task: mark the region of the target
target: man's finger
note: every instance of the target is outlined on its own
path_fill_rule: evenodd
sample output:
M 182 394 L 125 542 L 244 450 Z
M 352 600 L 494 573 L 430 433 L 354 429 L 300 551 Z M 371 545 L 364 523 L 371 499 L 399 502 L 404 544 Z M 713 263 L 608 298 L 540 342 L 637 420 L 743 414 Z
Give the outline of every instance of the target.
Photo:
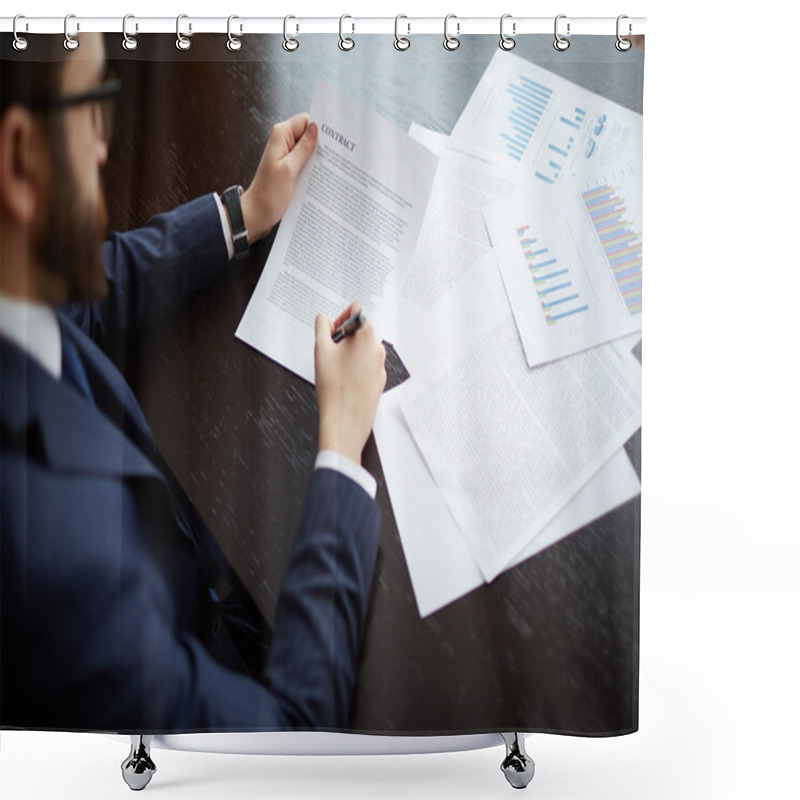
M 293 136 L 293 141 L 300 139 L 307 129 L 309 120 L 309 115 L 305 111 L 294 115 L 286 121 L 286 123 Z
M 360 311 L 363 307 L 360 302 L 354 301 L 348 307 L 348 308 L 339 315 L 333 324 L 334 329 L 338 327 Z
M 332 343 L 332 333 L 333 327 L 331 324 L 330 318 L 324 312 L 320 312 L 315 319 L 315 331 L 316 341 L 318 346 Z
M 315 146 L 318 134 L 318 128 L 316 123 L 310 123 L 291 151 L 286 157 L 286 161 L 291 165 L 293 173 L 297 175 L 305 164 L 313 151 Z
M 295 147 L 297 142 L 306 132 L 308 124 L 308 115 L 304 112 L 295 115 L 289 119 L 274 124 L 271 130 L 267 148 L 274 153 L 275 158 L 280 159 L 289 155 Z

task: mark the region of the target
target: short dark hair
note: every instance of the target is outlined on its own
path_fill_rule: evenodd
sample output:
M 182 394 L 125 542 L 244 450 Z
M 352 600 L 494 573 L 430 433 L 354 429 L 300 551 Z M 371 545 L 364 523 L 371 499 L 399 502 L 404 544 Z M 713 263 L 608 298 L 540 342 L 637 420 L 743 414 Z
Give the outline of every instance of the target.
M 63 46 L 63 36 L 56 34 L 34 35 L 29 34 L 24 37 L 28 40 L 28 49 L 18 51 L 13 47 L 14 38 L 12 34 L 2 33 L 0 39 L 0 116 L 10 106 L 16 104 L 28 105 L 36 99 L 56 97 L 62 93 L 63 71 L 66 52 Z

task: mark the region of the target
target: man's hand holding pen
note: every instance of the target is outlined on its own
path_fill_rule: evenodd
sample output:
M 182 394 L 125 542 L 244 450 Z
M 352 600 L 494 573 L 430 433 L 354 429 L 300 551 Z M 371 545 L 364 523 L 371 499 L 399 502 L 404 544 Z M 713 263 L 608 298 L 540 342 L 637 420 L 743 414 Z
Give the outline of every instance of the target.
M 361 453 L 371 431 L 378 402 L 386 382 L 385 360 L 387 355 L 384 346 L 377 340 L 372 323 L 364 316 L 360 303 L 353 303 L 332 323 L 323 312 L 316 317 L 315 378 L 320 417 L 319 438 L 319 449 L 338 452 L 357 463 L 361 462 Z M 334 342 L 334 334 L 340 340 Z

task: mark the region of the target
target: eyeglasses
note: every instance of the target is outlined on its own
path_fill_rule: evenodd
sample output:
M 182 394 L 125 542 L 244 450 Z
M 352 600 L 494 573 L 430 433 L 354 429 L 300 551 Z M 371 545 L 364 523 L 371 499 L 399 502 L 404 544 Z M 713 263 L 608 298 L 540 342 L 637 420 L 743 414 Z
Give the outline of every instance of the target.
M 121 80 L 113 79 L 105 82 L 93 89 L 81 93 L 59 97 L 41 98 L 35 98 L 26 104 L 31 111 L 45 111 L 62 110 L 70 107 L 91 103 L 92 124 L 97 135 L 106 143 L 110 143 L 113 131 L 114 103 L 121 86 Z

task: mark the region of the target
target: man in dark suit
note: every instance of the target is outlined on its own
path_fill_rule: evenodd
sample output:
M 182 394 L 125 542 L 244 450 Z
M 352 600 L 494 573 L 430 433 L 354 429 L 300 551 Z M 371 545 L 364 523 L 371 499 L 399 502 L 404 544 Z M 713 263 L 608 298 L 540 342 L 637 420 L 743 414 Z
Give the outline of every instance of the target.
M 320 413 L 319 454 L 281 592 L 272 637 L 158 450 L 135 397 L 103 350 L 124 333 L 165 312 L 225 266 L 241 248 L 243 227 L 250 242 L 266 235 L 287 209 L 298 173 L 314 149 L 317 128 L 302 114 L 274 127 L 252 184 L 243 194 L 203 197 L 154 219 L 142 229 L 104 239 L 106 220 L 101 175 L 107 155 L 109 117 L 103 110 L 115 87 L 104 82 L 103 37 L 84 33 L 79 50 L 58 60 L 3 65 L 0 122 L 0 336 L 2 418 L 0 725 L 30 728 L 160 731 L 345 728 L 376 554 L 380 522 L 373 480 L 359 464 L 385 380 L 385 352 L 370 326 L 334 345 L 330 319 L 317 317 L 316 386 Z

